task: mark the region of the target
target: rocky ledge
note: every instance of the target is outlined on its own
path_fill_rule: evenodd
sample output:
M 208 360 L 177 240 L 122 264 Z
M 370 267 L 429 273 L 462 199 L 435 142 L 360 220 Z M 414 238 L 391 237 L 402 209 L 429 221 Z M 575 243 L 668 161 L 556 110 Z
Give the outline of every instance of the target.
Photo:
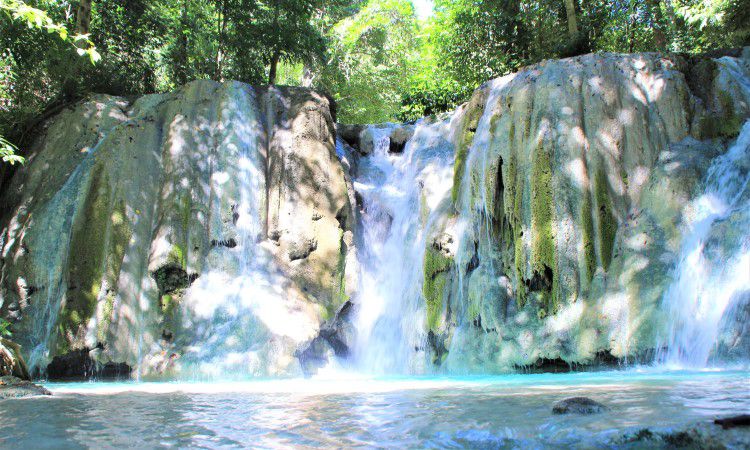
M 29 381 L 12 376 L 4 376 L 0 378 L 0 400 L 11 398 L 18 398 L 42 395 L 52 395 L 50 391 L 43 387 L 35 384 Z

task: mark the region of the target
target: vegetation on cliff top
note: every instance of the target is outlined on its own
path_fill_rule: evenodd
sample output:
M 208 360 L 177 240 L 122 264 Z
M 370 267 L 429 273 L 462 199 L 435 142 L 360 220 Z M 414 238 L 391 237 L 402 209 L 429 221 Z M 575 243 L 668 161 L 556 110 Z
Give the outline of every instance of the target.
M 651 51 L 702 52 L 750 43 L 750 0 L 636 0 L 608 2 L 596 0 L 538 0 L 532 1 L 434 0 L 432 10 L 419 19 L 410 0 L 170 0 L 157 2 L 146 0 L 0 0 L 0 134 L 10 141 L 2 143 L 3 158 L 12 163 L 13 144 L 23 143 L 35 118 L 45 111 L 52 111 L 92 91 L 131 96 L 167 91 L 193 79 L 235 79 L 253 84 L 283 84 L 309 86 L 329 93 L 338 101 L 338 121 L 351 123 L 408 120 L 448 110 L 467 99 L 478 84 L 546 58 L 561 57 L 593 51 Z

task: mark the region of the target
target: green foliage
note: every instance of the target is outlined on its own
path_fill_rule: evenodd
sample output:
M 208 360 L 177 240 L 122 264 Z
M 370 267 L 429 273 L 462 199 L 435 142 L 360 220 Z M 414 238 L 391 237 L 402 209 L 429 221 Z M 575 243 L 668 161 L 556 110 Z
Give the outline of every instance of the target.
M 172 90 L 193 79 L 235 79 L 253 84 L 273 83 L 308 86 L 327 92 L 338 102 L 339 121 L 350 123 L 408 121 L 454 109 L 482 83 L 547 58 L 571 56 L 591 51 L 627 52 L 661 50 L 693 53 L 750 44 L 750 0 L 566 0 L 436 0 L 433 17 L 423 21 L 417 19 L 410 0 L 93 0 L 90 24 L 83 35 L 76 22 L 77 3 L 57 0 L 0 0 L 0 134 L 15 142 L 27 132 L 25 124 L 45 110 L 57 107 L 93 92 L 132 96 Z M 577 33 L 569 30 L 567 5 L 573 7 Z M 16 163 L 11 147 L 5 140 L 3 156 Z
M 77 34 L 71 35 L 65 25 L 54 21 L 45 11 L 31 6 L 22 1 L 16 0 L 0 0 L 0 9 L 10 15 L 13 20 L 25 23 L 29 29 L 41 29 L 46 31 L 51 34 L 57 34 L 60 40 L 67 42 L 75 47 L 76 52 L 81 56 L 86 55 L 93 64 L 100 59 L 100 56 L 90 40 L 88 35 L 82 34 Z
M 418 27 L 412 4 L 406 0 L 371 0 L 356 14 L 341 21 L 328 33 L 329 51 L 326 65 L 322 69 L 321 78 L 316 84 L 333 95 L 339 105 L 339 121 L 346 123 L 372 123 L 393 120 L 401 107 L 401 93 L 408 89 L 409 82 L 416 69 L 418 52 Z
M 463 86 L 457 83 L 446 82 L 440 85 L 423 83 L 416 84 L 409 86 L 405 92 L 401 95 L 401 106 L 396 116 L 399 121 L 406 122 L 415 121 L 420 118 L 453 110 L 464 101 L 471 93 L 467 86 Z
M 17 149 L 14 145 L 1 136 L 0 137 L 0 156 L 3 162 L 7 162 L 12 165 L 16 163 L 24 164 L 25 160 L 22 156 L 15 154 L 15 152 Z
M 10 323 L 5 319 L 0 317 L 0 337 L 10 337 L 12 336 L 12 332 L 10 330 Z

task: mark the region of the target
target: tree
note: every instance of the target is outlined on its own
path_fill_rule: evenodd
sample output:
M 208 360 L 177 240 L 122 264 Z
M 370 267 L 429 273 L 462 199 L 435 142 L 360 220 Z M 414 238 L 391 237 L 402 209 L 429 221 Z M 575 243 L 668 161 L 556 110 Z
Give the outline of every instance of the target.
M 578 37 L 578 28 L 576 15 L 576 11 L 575 0 L 564 0 L 565 7 L 568 27 L 568 34 L 571 42 L 575 41 Z
M 0 0 L 0 11 L 8 15 L 13 21 L 24 23 L 27 28 L 44 30 L 50 33 L 56 34 L 60 40 L 73 44 L 77 49 L 79 55 L 87 55 L 92 63 L 96 62 L 100 56 L 86 34 L 79 33 L 71 37 L 66 27 L 52 20 L 45 11 L 29 6 L 25 2 L 17 0 Z M 12 164 L 17 163 L 24 163 L 24 158 L 16 154 L 17 147 L 7 140 L 0 133 L 0 156 L 3 161 Z
M 321 69 L 321 75 L 316 86 L 332 94 L 338 103 L 338 116 L 340 121 L 351 123 L 369 123 L 393 120 L 399 111 L 401 103 L 401 93 L 406 92 L 418 66 L 419 42 L 418 26 L 411 1 L 403 0 L 370 0 L 358 13 L 339 22 L 328 34 L 329 48 L 327 58 Z

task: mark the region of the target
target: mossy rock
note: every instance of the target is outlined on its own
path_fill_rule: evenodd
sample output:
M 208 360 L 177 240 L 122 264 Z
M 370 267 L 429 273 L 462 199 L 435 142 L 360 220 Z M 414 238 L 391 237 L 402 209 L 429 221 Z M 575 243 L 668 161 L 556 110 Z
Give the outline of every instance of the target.
M 170 262 L 159 268 L 151 274 L 156 283 L 158 289 L 162 296 L 166 294 L 172 294 L 179 290 L 188 288 L 190 284 L 190 278 L 185 270 L 179 265 L 173 262 Z
M 435 331 L 440 327 L 442 314 L 444 309 L 446 292 L 446 287 L 450 276 L 449 272 L 454 264 L 453 258 L 447 255 L 433 244 L 429 244 L 426 248 L 424 258 L 423 272 L 424 276 L 422 293 L 425 299 L 427 312 L 427 328 L 431 331 Z

